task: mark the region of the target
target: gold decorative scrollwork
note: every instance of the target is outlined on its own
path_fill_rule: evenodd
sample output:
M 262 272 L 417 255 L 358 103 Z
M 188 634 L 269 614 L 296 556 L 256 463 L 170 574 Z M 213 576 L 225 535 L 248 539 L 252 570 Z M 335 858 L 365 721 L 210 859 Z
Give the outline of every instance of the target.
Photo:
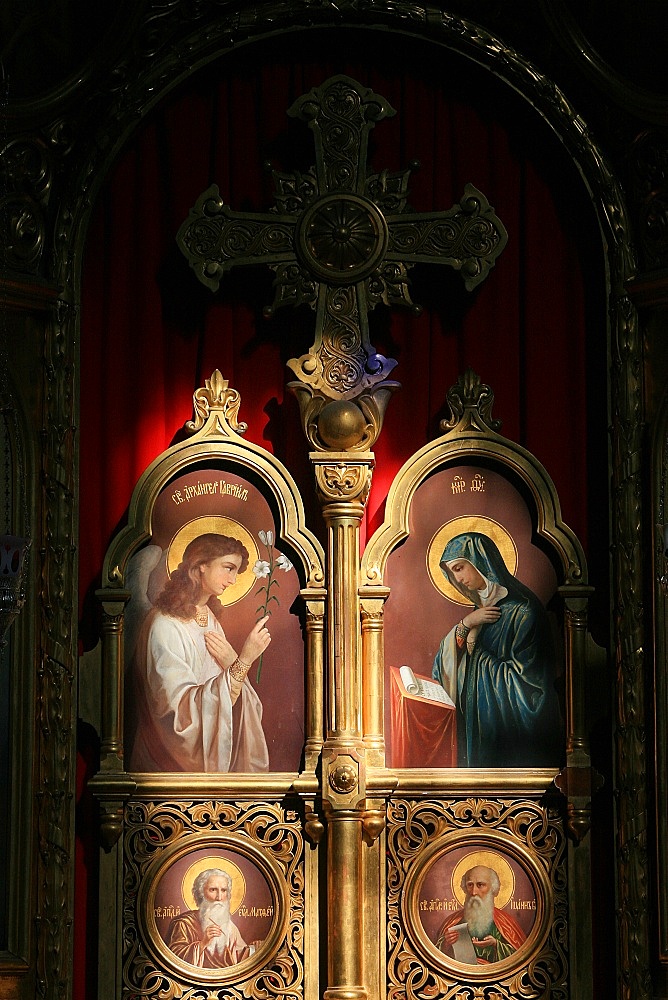
M 3 193 L 0 199 L 0 226 L 3 238 L 0 242 L 0 266 L 23 272 L 37 272 L 44 249 L 46 236 L 48 199 L 52 188 L 54 174 L 53 163 L 48 144 L 43 136 L 23 136 L 0 145 L 0 173 L 3 177 Z
M 388 804 L 387 829 L 388 867 L 387 927 L 388 931 L 387 1000 L 431 1000 L 435 995 L 449 1000 L 508 1000 L 517 996 L 563 998 L 568 996 L 566 861 L 566 840 L 560 816 L 530 800 L 468 798 L 442 801 L 393 800 Z M 439 844 L 497 844 L 500 851 L 520 858 L 523 867 L 535 872 L 540 926 L 527 943 L 528 954 L 518 953 L 519 967 L 508 960 L 483 966 L 459 966 L 455 973 L 445 960 L 439 962 L 434 946 L 422 941 L 406 915 L 410 910 L 411 895 L 426 858 L 435 856 Z
M 483 384 L 475 372 L 469 368 L 448 391 L 447 398 L 451 413 L 450 418 L 441 421 L 441 431 L 446 432 L 452 430 L 468 416 L 468 426 L 483 430 L 487 428 L 499 432 L 502 422 L 492 418 L 492 409 L 494 402 L 494 393 L 488 385 Z
M 214 800 L 199 802 L 148 802 L 131 800 L 126 810 L 124 878 L 124 937 L 123 976 L 126 989 L 135 996 L 205 1000 L 241 1000 L 250 996 L 261 996 L 267 998 L 302 995 L 304 983 L 304 843 L 299 813 L 276 803 L 233 803 Z M 151 923 L 144 911 L 152 874 L 166 866 L 170 859 L 219 842 L 262 864 L 272 878 L 277 897 L 275 909 L 285 909 L 273 923 L 279 930 L 270 934 L 267 953 L 259 948 L 254 958 L 240 966 L 237 976 L 234 968 L 219 971 L 215 977 L 193 967 L 191 976 L 179 967 L 187 963 L 158 962 L 161 949 L 150 936 Z

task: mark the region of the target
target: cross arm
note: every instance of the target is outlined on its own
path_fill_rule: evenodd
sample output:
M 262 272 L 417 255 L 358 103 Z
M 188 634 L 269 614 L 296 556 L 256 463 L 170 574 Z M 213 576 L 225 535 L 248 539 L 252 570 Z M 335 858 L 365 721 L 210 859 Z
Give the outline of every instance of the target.
M 467 184 L 461 201 L 448 211 L 427 213 L 409 213 L 387 216 L 388 236 L 386 260 L 407 263 L 444 263 L 462 272 L 467 290 L 471 290 L 484 279 L 507 243 L 507 231 L 483 194 L 471 184 Z
M 295 219 L 269 212 L 263 213 L 234 212 L 222 199 L 217 186 L 213 185 L 201 195 L 178 231 L 177 242 L 201 282 L 215 292 L 224 273 L 234 266 L 260 263 L 271 265 L 295 260 L 294 239 Z

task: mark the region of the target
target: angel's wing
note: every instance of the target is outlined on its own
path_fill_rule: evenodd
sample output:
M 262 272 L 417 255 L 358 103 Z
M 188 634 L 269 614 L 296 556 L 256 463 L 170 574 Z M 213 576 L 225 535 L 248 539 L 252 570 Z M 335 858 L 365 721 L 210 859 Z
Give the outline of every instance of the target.
M 159 567 L 163 553 L 161 546 L 150 544 L 143 548 L 130 559 L 126 572 L 126 586 L 132 596 L 126 608 L 124 619 L 124 648 L 126 665 L 132 661 L 137 640 L 144 619 L 153 606 L 152 601 L 156 597 L 152 592 L 151 579 L 152 575 Z

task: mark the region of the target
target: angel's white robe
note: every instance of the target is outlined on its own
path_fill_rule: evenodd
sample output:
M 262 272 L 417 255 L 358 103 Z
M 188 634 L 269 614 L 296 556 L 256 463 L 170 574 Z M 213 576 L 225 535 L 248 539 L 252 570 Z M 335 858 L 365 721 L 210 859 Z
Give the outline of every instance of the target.
M 223 671 L 207 650 L 204 637 L 206 631 L 222 631 L 218 622 L 209 610 L 209 624 L 203 629 L 194 620 L 185 621 L 154 610 L 148 616 L 138 638 L 134 656 L 136 704 L 136 733 L 128 767 L 134 771 L 263 772 L 268 770 L 268 750 L 262 726 L 262 703 L 247 678 L 241 685 L 230 677 L 228 669 Z M 239 698 L 239 711 L 235 712 L 236 732 L 233 727 L 233 704 Z

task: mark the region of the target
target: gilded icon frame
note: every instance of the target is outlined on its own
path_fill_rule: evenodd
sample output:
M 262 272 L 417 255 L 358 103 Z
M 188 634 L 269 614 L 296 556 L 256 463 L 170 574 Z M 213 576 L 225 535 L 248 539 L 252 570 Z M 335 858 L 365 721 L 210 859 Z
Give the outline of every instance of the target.
M 441 471 L 466 465 L 490 469 L 521 492 L 532 520 L 532 539 L 558 570 L 556 592 L 563 610 L 563 632 L 560 637 L 564 653 L 563 708 L 564 732 L 562 759 L 531 767 L 532 772 L 541 771 L 546 789 L 575 748 L 586 747 L 582 698 L 587 651 L 586 606 L 590 593 L 585 556 L 579 540 L 563 520 L 557 491 L 546 470 L 528 450 L 499 434 L 499 423 L 490 417 L 494 394 L 469 370 L 447 394 L 452 418 L 442 423 L 443 434 L 416 452 L 397 473 L 387 496 L 385 519 L 368 542 L 361 563 L 361 597 L 364 683 L 365 691 L 382 693 L 387 672 L 385 622 L 390 591 L 387 576 L 389 558 L 411 536 L 411 509 L 419 489 Z M 400 774 L 401 769 L 388 762 L 384 698 L 365 698 L 365 738 L 377 749 L 376 763 Z M 495 774 L 513 788 L 518 771 L 528 771 L 528 766 L 515 765 L 506 768 L 492 767 Z M 428 765 L 431 772 L 455 770 Z M 578 606 L 577 617 L 570 611 Z M 589 762 L 582 757 L 579 765 Z
M 284 874 L 270 852 L 263 851 L 249 840 L 234 833 L 228 834 L 218 832 L 202 834 L 195 839 L 190 836 L 176 842 L 156 857 L 146 871 L 137 895 L 137 926 L 147 950 L 159 968 L 167 968 L 180 980 L 199 981 L 203 984 L 226 984 L 248 979 L 269 962 L 285 937 L 289 913 L 289 903 Z M 261 946 L 253 954 L 228 968 L 201 969 L 178 957 L 170 948 L 156 925 L 155 911 L 156 893 L 163 878 L 174 865 L 186 858 L 205 849 L 212 852 L 221 851 L 238 856 L 257 868 L 268 885 L 272 901 L 273 914 L 269 931 Z
M 245 425 L 238 420 L 240 395 L 217 370 L 194 395 L 194 419 L 186 423 L 186 437 L 163 452 L 145 470 L 134 489 L 125 525 L 112 540 L 103 563 L 102 586 L 96 593 L 102 608 L 101 642 L 88 658 L 92 683 L 99 685 L 99 715 L 94 722 L 100 734 L 100 767 L 88 785 L 100 805 L 100 840 L 104 848 L 100 868 L 100 891 L 114 895 L 116 916 L 105 938 L 108 974 L 119 984 L 132 982 L 143 991 L 150 981 L 193 982 L 185 997 L 220 980 L 220 969 L 203 975 L 160 945 L 158 928 L 134 908 L 139 892 L 145 905 L 144 873 L 157 849 L 162 859 L 151 872 L 161 871 L 174 852 L 193 850 L 193 844 L 214 835 L 263 872 L 278 914 L 269 931 L 269 943 L 223 977 L 230 993 L 240 997 L 250 981 L 258 981 L 269 975 L 267 960 L 272 948 L 286 951 L 282 971 L 286 984 L 300 984 L 305 996 L 313 996 L 319 987 L 317 966 L 318 914 L 310 899 L 318 897 L 318 853 L 302 851 L 308 830 L 317 841 L 321 828 L 315 813 L 319 785 L 316 770 L 324 740 L 325 606 L 324 552 L 316 536 L 307 528 L 301 494 L 288 469 L 266 449 L 244 439 Z M 282 594 L 281 612 L 291 623 L 294 677 L 304 701 L 303 723 L 299 724 L 300 749 L 286 766 L 265 770 L 239 767 L 235 769 L 131 770 L 125 745 L 126 615 L 133 596 L 128 575 L 132 559 L 152 545 L 156 503 L 169 496 L 171 484 L 205 485 L 201 470 L 221 470 L 227 488 L 236 489 L 229 472 L 253 485 L 274 521 L 255 521 L 254 534 L 262 532 L 277 557 L 286 553 L 298 576 Z M 291 839 L 293 857 L 300 856 L 300 873 L 291 875 L 289 900 L 281 886 L 280 853 L 273 840 L 285 826 Z M 294 923 L 307 906 L 310 913 L 306 928 L 297 932 Z M 264 845 L 261 832 L 268 821 L 271 831 Z M 162 549 L 168 551 L 173 536 L 162 538 Z M 230 515 L 224 504 L 214 517 Z M 246 603 L 255 592 L 255 586 L 246 594 Z M 148 964 L 142 942 L 151 956 Z M 164 829 L 156 814 L 164 815 Z
M 549 878 L 542 864 L 524 845 L 494 831 L 471 830 L 451 832 L 437 839 L 415 860 L 406 877 L 401 900 L 401 910 L 407 933 L 416 949 L 426 962 L 456 979 L 469 979 L 476 982 L 485 983 L 509 977 L 527 965 L 531 958 L 539 953 L 549 934 L 553 910 L 553 896 Z M 438 949 L 433 941 L 428 938 L 420 914 L 419 897 L 430 869 L 449 854 L 465 849 L 472 855 L 505 855 L 524 871 L 532 887 L 536 906 L 536 912 L 532 927 L 525 940 L 512 955 L 487 965 L 476 966 L 459 962 Z
M 101 768 L 90 784 L 103 805 L 102 826 L 103 843 L 112 844 L 120 832 L 121 813 L 109 803 L 118 804 L 143 787 L 163 786 L 166 793 L 172 793 L 178 772 L 163 770 L 143 774 L 130 771 L 126 760 L 124 705 L 125 660 L 124 621 L 131 598 L 127 575 L 131 560 L 152 538 L 155 506 L 173 483 L 198 470 L 222 467 L 255 484 L 273 512 L 276 542 L 287 547 L 294 556 L 300 579 L 299 595 L 305 620 L 303 632 L 306 715 L 302 762 L 298 766 L 255 776 L 254 788 L 279 785 L 283 790 L 290 787 L 298 773 L 313 774 L 323 739 L 323 676 L 324 554 L 315 536 L 306 528 L 303 504 L 296 484 L 283 464 L 264 449 L 242 438 L 246 427 L 237 420 L 241 398 L 217 370 L 194 395 L 195 418 L 185 425 L 191 437 L 168 448 L 146 469 L 135 487 L 128 512 L 128 523 L 114 538 L 105 557 L 102 575 L 102 588 L 96 593 L 103 609 L 102 633 Z M 199 786 L 220 796 L 226 787 L 232 793 L 248 785 L 252 774 L 189 771 Z

